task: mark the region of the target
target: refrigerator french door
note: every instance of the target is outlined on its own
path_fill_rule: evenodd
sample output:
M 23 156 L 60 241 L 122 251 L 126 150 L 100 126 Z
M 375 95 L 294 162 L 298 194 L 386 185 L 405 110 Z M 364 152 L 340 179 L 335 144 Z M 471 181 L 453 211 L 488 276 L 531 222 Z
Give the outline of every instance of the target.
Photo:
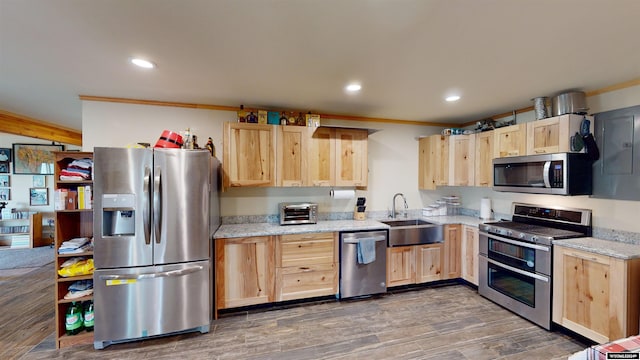
M 216 180 L 210 153 L 205 150 L 110 148 L 94 148 L 94 303 L 95 313 L 94 348 L 100 349 L 112 343 L 190 330 L 208 332 L 211 318 L 211 303 L 210 276 L 211 270 L 210 239 L 212 228 L 210 218 L 211 190 Z

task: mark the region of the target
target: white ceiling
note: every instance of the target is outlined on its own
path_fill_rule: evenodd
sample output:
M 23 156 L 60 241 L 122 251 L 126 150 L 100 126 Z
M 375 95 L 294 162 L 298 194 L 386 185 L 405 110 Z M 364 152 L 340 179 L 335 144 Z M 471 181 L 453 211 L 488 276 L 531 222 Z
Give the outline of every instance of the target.
M 638 40 L 640 1 L 629 0 L 175 0 L 0 0 L 0 109 L 77 129 L 81 129 L 81 102 L 77 96 L 85 95 L 237 106 L 308 110 L 320 112 L 421 121 L 461 123 L 533 105 L 530 98 L 572 90 L 591 91 L 640 77 L 640 48 Z M 135 68 L 127 62 L 131 56 L 148 57 L 159 66 L 152 71 Z M 348 81 L 361 81 L 361 94 L 349 96 L 342 90 Z M 458 103 L 446 103 L 443 98 L 454 90 L 463 96 Z

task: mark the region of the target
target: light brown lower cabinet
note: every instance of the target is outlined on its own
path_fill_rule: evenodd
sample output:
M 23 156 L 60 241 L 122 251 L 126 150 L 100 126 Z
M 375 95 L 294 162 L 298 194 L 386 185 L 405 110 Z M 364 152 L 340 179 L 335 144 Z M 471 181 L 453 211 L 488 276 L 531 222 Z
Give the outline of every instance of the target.
M 441 280 L 443 275 L 442 266 L 444 259 L 443 243 L 395 247 L 387 248 L 387 286 L 392 287 Z
M 638 334 L 640 301 L 640 259 L 625 260 L 566 247 L 554 245 L 553 297 L 552 321 L 600 344 Z
M 453 225 L 445 225 L 444 232 L 444 252 L 445 256 L 444 265 L 444 272 L 443 279 L 451 279 L 460 278 L 462 270 L 461 251 L 461 238 L 462 226 L 458 223 Z
M 274 239 L 270 236 L 262 236 L 258 237 L 233 238 L 225 239 L 215 239 L 216 270 L 215 277 L 216 314 L 218 309 L 231 308 L 273 302 L 275 290 Z
M 461 257 L 462 262 L 461 277 L 468 282 L 477 286 L 478 284 L 478 270 L 479 242 L 478 228 L 473 226 L 463 225 L 462 228 Z
M 276 240 L 276 301 L 283 301 L 338 294 L 338 234 L 333 232 L 323 233 L 295 234 L 278 236 Z
M 215 270 L 215 318 L 218 310 L 267 303 L 338 294 L 338 233 L 329 232 L 327 233 L 316 233 L 219 239 L 215 239 L 215 255 L 216 261 Z

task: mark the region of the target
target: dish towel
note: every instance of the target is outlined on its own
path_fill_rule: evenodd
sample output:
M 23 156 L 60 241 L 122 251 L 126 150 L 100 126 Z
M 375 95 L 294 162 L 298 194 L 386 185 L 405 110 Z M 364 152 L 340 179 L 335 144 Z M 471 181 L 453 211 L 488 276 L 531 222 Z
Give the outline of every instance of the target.
M 359 240 L 357 244 L 357 258 L 358 264 L 368 264 L 376 260 L 376 240 L 373 238 L 365 238 Z

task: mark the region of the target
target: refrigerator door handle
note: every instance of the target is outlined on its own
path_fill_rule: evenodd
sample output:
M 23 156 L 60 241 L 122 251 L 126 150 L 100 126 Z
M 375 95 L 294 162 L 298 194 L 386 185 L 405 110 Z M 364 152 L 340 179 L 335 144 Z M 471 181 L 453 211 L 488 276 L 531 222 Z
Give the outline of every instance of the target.
M 159 244 L 161 241 L 160 232 L 162 219 L 162 215 L 161 182 L 161 168 L 156 166 L 154 174 L 154 191 L 153 195 L 154 227 L 156 243 Z
M 99 278 L 101 280 L 138 280 L 160 278 L 167 277 L 171 277 L 182 276 L 194 273 L 202 270 L 205 268 L 199 265 L 182 269 L 172 270 L 155 273 L 141 274 L 107 275 L 100 275 Z
M 145 240 L 145 244 L 149 245 L 151 242 L 151 224 L 150 220 L 151 206 L 150 190 L 151 182 L 151 170 L 149 167 L 145 167 L 144 174 L 143 200 L 144 205 L 143 208 L 143 223 Z

